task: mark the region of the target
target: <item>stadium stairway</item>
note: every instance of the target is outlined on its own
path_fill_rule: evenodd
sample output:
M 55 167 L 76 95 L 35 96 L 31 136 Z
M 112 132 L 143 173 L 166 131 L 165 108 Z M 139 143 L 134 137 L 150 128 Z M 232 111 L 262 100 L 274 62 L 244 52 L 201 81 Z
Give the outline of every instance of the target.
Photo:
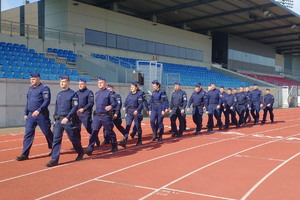
M 60 63 L 57 59 L 47 57 L 44 53 L 38 53 L 33 49 L 28 49 L 25 45 L 21 44 L 17 44 L 2 42 L 0 42 L 0 78 L 7 78 L 26 79 L 30 79 L 30 72 L 37 72 L 41 74 L 41 79 L 48 80 L 59 80 L 59 74 L 66 74 L 70 75 L 70 79 L 77 82 L 78 78 L 85 77 L 88 81 L 90 80 L 89 76 L 80 75 L 77 70 L 66 67 L 68 66 L 64 63 Z

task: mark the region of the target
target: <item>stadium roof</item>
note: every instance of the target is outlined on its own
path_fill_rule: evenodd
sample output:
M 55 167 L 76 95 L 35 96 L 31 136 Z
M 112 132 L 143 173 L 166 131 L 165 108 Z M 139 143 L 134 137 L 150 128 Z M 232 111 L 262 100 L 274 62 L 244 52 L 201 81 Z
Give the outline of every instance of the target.
M 300 52 L 300 16 L 277 2 L 270 0 L 76 0 L 77 2 L 86 3 L 95 6 L 110 9 L 129 15 L 148 20 L 152 20 L 154 25 L 160 23 L 180 28 L 207 35 L 212 35 L 216 32 L 223 32 L 257 41 L 274 47 L 278 53 L 285 53 Z

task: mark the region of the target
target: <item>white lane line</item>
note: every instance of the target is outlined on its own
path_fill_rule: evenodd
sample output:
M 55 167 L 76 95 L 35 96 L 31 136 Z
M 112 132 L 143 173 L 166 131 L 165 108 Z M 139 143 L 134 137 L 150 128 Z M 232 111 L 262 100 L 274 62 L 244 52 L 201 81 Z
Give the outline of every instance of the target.
M 39 200 L 44 199 L 57 194 L 68 190 L 79 186 L 93 181 L 97 179 L 100 179 L 107 176 L 123 171 L 140 165 L 147 163 L 163 158 L 180 153 L 194 149 L 201 147 L 226 141 L 234 139 L 239 137 L 234 137 L 236 138 L 225 139 L 200 145 L 199 145 L 185 149 L 174 152 L 157 157 L 147 160 L 131 165 L 114 171 L 108 173 L 100 176 L 93 179 L 88 180 L 74 185 L 63 189 L 49 194 L 36 199 L 37 200 Z M 238 136 L 241 137 L 243 136 Z M 0 182 L 2 182 L 1 180 Z
M 298 152 L 298 153 L 294 155 L 279 165 L 271 171 L 266 175 L 251 188 L 241 199 L 241 200 L 245 200 L 246 199 L 252 194 L 254 190 L 258 187 L 268 178 L 274 173 L 278 170 L 283 166 L 293 159 L 300 155 L 300 152 Z
M 235 157 L 248 158 L 260 159 L 264 160 L 268 160 L 275 161 L 283 162 L 286 160 L 280 159 L 276 159 L 264 157 L 251 156 L 245 155 L 235 155 Z
M 93 179 L 96 181 L 108 183 L 121 185 L 134 187 L 139 188 L 151 190 L 157 190 L 154 188 L 148 187 L 135 185 L 131 184 L 122 183 L 118 182 L 111 181 L 100 179 Z
M 176 189 L 166 188 L 164 189 L 167 190 L 168 190 L 177 192 L 191 194 L 195 195 L 208 197 L 220 199 L 227 200 L 237 200 L 235 199 L 224 197 L 217 196 L 213 195 L 198 193 L 186 191 Z
M 88 180 L 84 182 L 79 183 L 69 187 L 65 188 L 41 197 L 36 199 L 38 200 L 43 199 L 57 194 L 68 190 L 76 187 L 90 182 L 96 179 L 102 178 L 112 174 L 114 174 L 118 172 L 123 171 L 127 169 L 147 163 L 152 161 L 157 160 L 161 158 L 167 157 L 167 156 L 176 154 L 176 152 L 173 152 L 173 153 L 165 155 L 148 160 L 138 163 L 132 165 L 109 173 L 103 175 L 95 178 L 93 179 Z M 221 140 L 214 142 L 211 143 L 212 144 L 224 141 L 231 140 L 248 136 L 250 135 L 246 135 L 244 136 L 240 136 L 232 138 Z M 202 146 L 204 145 L 201 145 L 194 147 L 188 149 L 192 149 L 197 148 Z M 182 150 L 177 153 L 183 152 L 186 150 Z M 210 143 L 206 143 L 205 146 L 210 144 Z M 300 126 L 298 125 L 293 125 L 292 127 L 296 126 Z M 288 126 L 285 128 L 289 128 L 292 126 Z M 272 131 L 277 129 L 273 129 L 269 131 Z M 252 133 L 255 134 L 257 133 Z M 190 137 L 192 137 L 191 135 Z M 164 142 L 163 140 L 162 142 Z M 239 154 L 238 152 L 237 154 Z
M 163 186 L 139 199 L 139 200 L 143 200 L 162 190 L 179 181 L 187 177 L 213 165 L 227 159 L 232 157 L 234 156 L 250 150 L 263 146 L 267 145 L 271 143 L 277 142 L 278 141 L 283 139 L 279 139 L 277 140 L 271 141 L 260 144 L 243 150 L 230 155 L 222 158 L 206 165 L 195 170 L 185 175 L 180 177 L 169 183 Z M 294 134 L 293 136 L 295 136 Z

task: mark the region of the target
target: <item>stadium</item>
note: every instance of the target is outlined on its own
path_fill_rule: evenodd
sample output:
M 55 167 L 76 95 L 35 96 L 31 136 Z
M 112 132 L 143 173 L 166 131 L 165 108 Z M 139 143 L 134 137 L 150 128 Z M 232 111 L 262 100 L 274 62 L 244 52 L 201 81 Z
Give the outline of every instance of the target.
M 187 199 L 299 199 L 300 157 L 299 109 L 300 101 L 300 16 L 291 10 L 294 1 L 253 0 L 51 0 L 25 1 L 23 5 L 3 11 L 0 15 L 0 87 L 1 92 L 0 103 L 1 183 L 0 199 L 174 199 L 178 200 Z M 49 107 L 51 121 L 56 107 L 56 95 L 61 91 L 60 83 L 62 73 L 69 76 L 71 90 L 78 91 L 78 81 L 85 79 L 88 88 L 94 92 L 98 91 L 97 81 L 103 76 L 109 84 L 113 86 L 124 102 L 130 90 L 132 82 L 138 81 L 148 101 L 153 93 L 153 80 L 157 80 L 161 84 L 170 102 L 175 83 L 180 83 L 181 89 L 185 91 L 188 98 L 193 94 L 196 84 L 200 82 L 204 90 L 208 92 L 208 86 L 213 83 L 219 88 L 237 88 L 258 85 L 263 94 L 268 88 L 274 97 L 274 105 L 275 123 L 267 123 L 254 126 L 250 123 L 242 127 L 225 130 L 216 130 L 209 134 L 203 128 L 200 135 L 192 134 L 195 127 L 191 110 L 186 110 L 186 130 L 181 137 L 172 137 L 170 119 L 167 115 L 164 119 L 164 133 L 162 141 L 152 141 L 151 123 L 147 111 L 143 111 L 144 118 L 140 125 L 143 131 L 143 145 L 135 146 L 136 138 L 128 139 L 127 148 L 119 147 L 119 152 L 111 153 L 109 144 L 101 145 L 95 149 L 92 156 L 86 156 L 78 162 L 74 161 L 76 154 L 70 141 L 64 135 L 59 165 L 49 168 L 43 166 L 49 160 L 47 144 L 41 130 L 37 129 L 29 160 L 20 162 L 14 159 L 22 150 L 25 127 L 24 116 L 31 76 L 38 73 L 43 84 L 49 87 L 52 95 Z M 89 142 L 89 132 L 82 126 L 81 131 L 81 140 L 84 150 Z M 122 140 L 122 133 L 114 128 L 118 141 Z M 203 114 L 203 127 L 208 122 L 208 116 Z M 125 112 L 121 111 L 124 127 L 125 125 Z M 103 129 L 99 133 L 99 140 L 103 140 Z

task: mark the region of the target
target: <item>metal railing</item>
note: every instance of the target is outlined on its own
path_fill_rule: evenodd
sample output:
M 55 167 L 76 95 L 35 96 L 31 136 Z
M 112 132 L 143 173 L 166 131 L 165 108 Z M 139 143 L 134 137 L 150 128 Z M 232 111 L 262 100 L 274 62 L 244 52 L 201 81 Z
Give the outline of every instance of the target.
M 22 36 L 28 38 L 26 39 L 35 38 L 45 40 L 52 40 L 60 42 L 73 43 L 73 45 L 83 45 L 84 43 L 84 35 L 80 33 L 71 32 L 69 31 L 65 31 L 58 29 L 46 28 L 28 24 L 24 24 L 16 22 L 4 20 L 1 20 L 0 33 L 5 34 L 12 36 Z

